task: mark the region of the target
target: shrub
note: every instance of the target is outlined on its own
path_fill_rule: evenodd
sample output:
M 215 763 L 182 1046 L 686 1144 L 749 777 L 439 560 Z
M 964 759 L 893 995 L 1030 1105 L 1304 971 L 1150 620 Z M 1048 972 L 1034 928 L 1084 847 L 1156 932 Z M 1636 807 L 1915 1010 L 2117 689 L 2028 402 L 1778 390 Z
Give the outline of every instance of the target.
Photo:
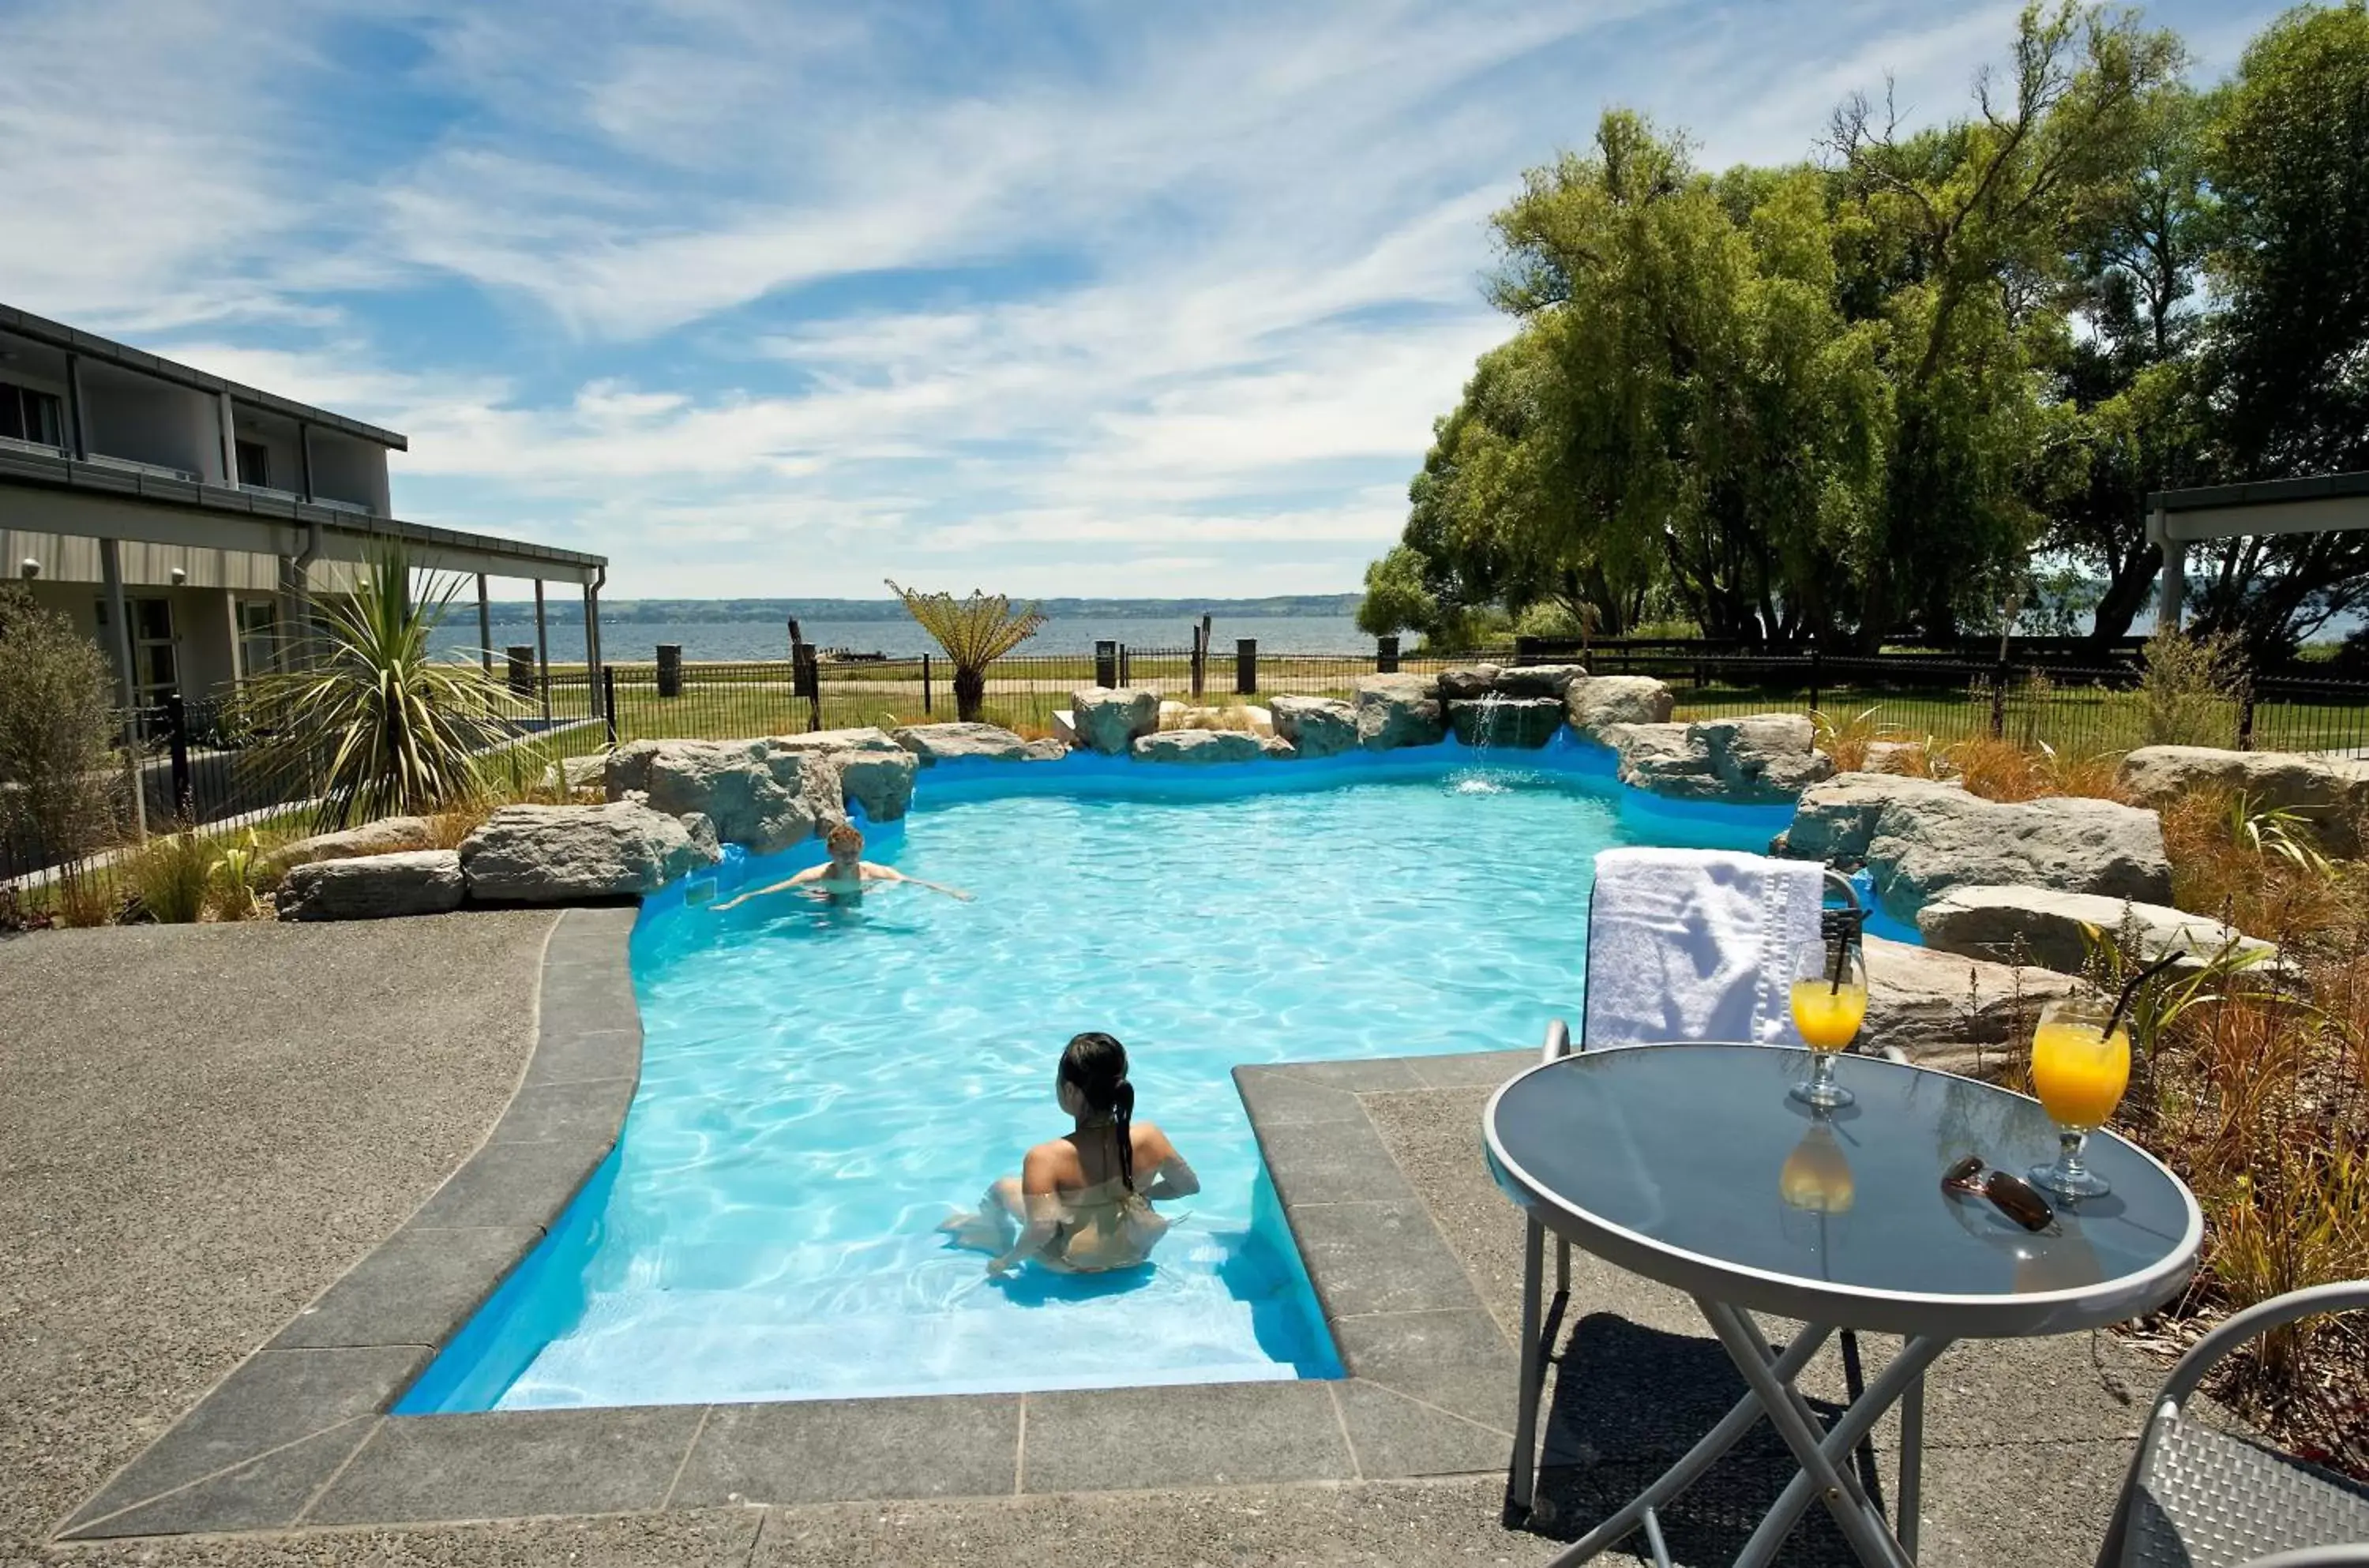
M 200 920 L 208 905 L 216 848 L 192 830 L 160 834 L 124 855 L 120 867 L 137 902 L 138 913 L 159 923 L 190 923 Z
M 1871 744 L 1896 733 L 1896 727 L 1875 721 L 1881 704 L 1870 706 L 1853 715 L 1834 715 L 1822 710 L 1813 710 L 1814 744 L 1831 757 L 1837 772 L 1856 772 L 1864 770 Z
M 898 594 L 915 621 L 939 644 L 955 668 L 952 681 L 960 722 L 981 721 L 988 666 L 1034 635 L 1047 619 L 1036 605 L 1014 612 L 1009 598 L 976 590 L 966 600 L 957 600 L 950 593 L 925 593 L 902 588 L 890 580 L 887 584 Z
M 120 727 L 112 706 L 111 672 L 100 653 L 64 616 L 42 608 L 17 584 L 0 585 L 0 836 L 31 840 L 50 862 L 70 866 L 114 840 L 121 778 L 113 746 Z
M 2236 709 L 2246 683 L 2242 655 L 2233 635 L 2192 637 L 2168 628 L 2157 632 L 2146 644 L 2145 670 L 2139 691 L 2142 724 L 2146 743 L 2224 747 L 2235 744 Z
M 263 883 L 265 856 L 259 835 L 250 827 L 237 843 L 219 848 L 209 864 L 210 906 L 219 920 L 244 921 L 259 913 L 259 892 Z
M 483 788 L 478 754 L 504 737 L 525 705 L 472 662 L 434 658 L 430 640 L 459 587 L 459 579 L 429 578 L 415 598 L 408 558 L 397 550 L 381 556 L 363 572 L 349 598 L 325 604 L 307 667 L 256 677 L 245 695 L 241 723 L 260 739 L 249 751 L 251 764 L 268 770 L 303 768 L 314 775 L 320 803 L 315 814 L 315 828 L 326 831 L 391 815 L 427 813 L 476 797 Z

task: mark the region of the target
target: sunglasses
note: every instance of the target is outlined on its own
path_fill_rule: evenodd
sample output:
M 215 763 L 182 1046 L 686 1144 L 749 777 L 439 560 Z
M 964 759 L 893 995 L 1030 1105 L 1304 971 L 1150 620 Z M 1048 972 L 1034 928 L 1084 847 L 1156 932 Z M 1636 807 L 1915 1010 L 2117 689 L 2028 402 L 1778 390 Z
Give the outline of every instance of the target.
M 2053 1209 L 2042 1194 L 2029 1183 L 2004 1171 L 1986 1168 L 1980 1157 L 1969 1155 L 1950 1165 L 1941 1177 L 1943 1192 L 1982 1197 L 2027 1230 L 2037 1232 L 2050 1229 L 2054 1219 Z

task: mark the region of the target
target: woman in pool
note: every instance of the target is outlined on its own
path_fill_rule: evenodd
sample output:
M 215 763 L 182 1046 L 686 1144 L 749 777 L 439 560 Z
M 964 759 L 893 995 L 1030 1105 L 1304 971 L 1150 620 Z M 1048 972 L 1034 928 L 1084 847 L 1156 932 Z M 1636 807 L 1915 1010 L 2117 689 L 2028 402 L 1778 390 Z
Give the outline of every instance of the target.
M 1027 1150 L 1020 1176 L 1001 1178 L 990 1187 L 977 1213 L 958 1213 L 941 1225 L 959 1244 L 996 1253 L 987 1270 L 999 1276 L 1032 1258 L 1055 1271 L 1093 1273 L 1132 1267 L 1146 1262 L 1169 1223 L 1151 1209 L 1151 1200 L 1182 1198 L 1199 1191 L 1197 1178 L 1156 1124 L 1133 1121 L 1134 1096 L 1124 1046 L 1107 1033 L 1076 1035 L 1063 1053 L 1057 1074 L 1057 1100 L 1076 1123 L 1070 1133 Z
M 830 858 L 823 865 L 807 868 L 780 882 L 744 893 L 713 907 L 720 912 L 753 898 L 801 887 L 833 903 L 860 901 L 865 883 L 903 884 L 927 888 L 967 902 L 972 894 L 906 876 L 893 868 L 863 861 L 861 857 L 864 843 L 861 832 L 843 819 L 831 827 L 824 839 Z

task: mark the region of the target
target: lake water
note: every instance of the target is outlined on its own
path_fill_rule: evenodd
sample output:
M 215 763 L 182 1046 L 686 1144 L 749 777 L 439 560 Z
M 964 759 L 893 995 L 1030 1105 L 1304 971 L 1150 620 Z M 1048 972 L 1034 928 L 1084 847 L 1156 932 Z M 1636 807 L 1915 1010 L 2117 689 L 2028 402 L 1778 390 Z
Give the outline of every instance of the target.
M 658 643 L 680 643 L 686 659 L 696 661 L 787 659 L 787 629 L 783 622 L 696 622 L 627 624 L 603 620 L 604 654 L 612 661 L 649 661 Z M 1220 617 L 1213 621 L 1213 647 L 1226 653 L 1239 638 L 1255 638 L 1264 651 L 1304 653 L 1370 652 L 1375 642 L 1345 616 Z M 1193 624 L 1182 617 L 1162 619 L 1087 618 L 1051 621 L 1023 647 L 1021 653 L 1091 653 L 1097 640 L 1113 639 L 1135 647 L 1188 648 Z M 939 652 L 934 643 L 910 619 L 805 622 L 801 628 L 807 640 L 819 646 L 906 657 Z M 549 612 L 550 656 L 555 662 L 578 662 L 584 657 L 579 603 L 554 604 Z M 475 651 L 480 638 L 473 605 L 456 604 L 434 639 L 439 651 Z M 498 617 L 492 626 L 494 649 L 535 644 L 532 620 Z

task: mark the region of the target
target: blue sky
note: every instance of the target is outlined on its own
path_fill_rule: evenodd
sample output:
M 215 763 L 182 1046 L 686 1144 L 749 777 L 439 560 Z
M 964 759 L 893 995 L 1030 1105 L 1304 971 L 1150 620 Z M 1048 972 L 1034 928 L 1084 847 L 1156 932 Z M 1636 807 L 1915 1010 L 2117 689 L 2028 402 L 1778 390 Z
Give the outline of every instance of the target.
M 1403 520 L 1405 483 L 1477 354 L 1507 332 L 1477 292 L 1492 256 L 1484 220 L 1529 166 L 1585 140 L 1604 105 L 1630 104 L 1695 134 L 1707 165 L 1806 156 L 1838 98 L 1892 78 L 1913 118 L 1951 114 L 2010 35 L 2015 6 L 1893 3 L 1229 4 L 786 4 L 774 0 L 347 6 L 248 0 L 0 0 L 0 299 L 408 433 L 393 481 L 401 515 L 606 552 L 614 596 L 882 595 L 881 580 L 1040 594 L 1214 595 L 1350 590 Z M 2209 80 L 2277 6 L 2191 0 L 2149 10 L 2187 35 Z

